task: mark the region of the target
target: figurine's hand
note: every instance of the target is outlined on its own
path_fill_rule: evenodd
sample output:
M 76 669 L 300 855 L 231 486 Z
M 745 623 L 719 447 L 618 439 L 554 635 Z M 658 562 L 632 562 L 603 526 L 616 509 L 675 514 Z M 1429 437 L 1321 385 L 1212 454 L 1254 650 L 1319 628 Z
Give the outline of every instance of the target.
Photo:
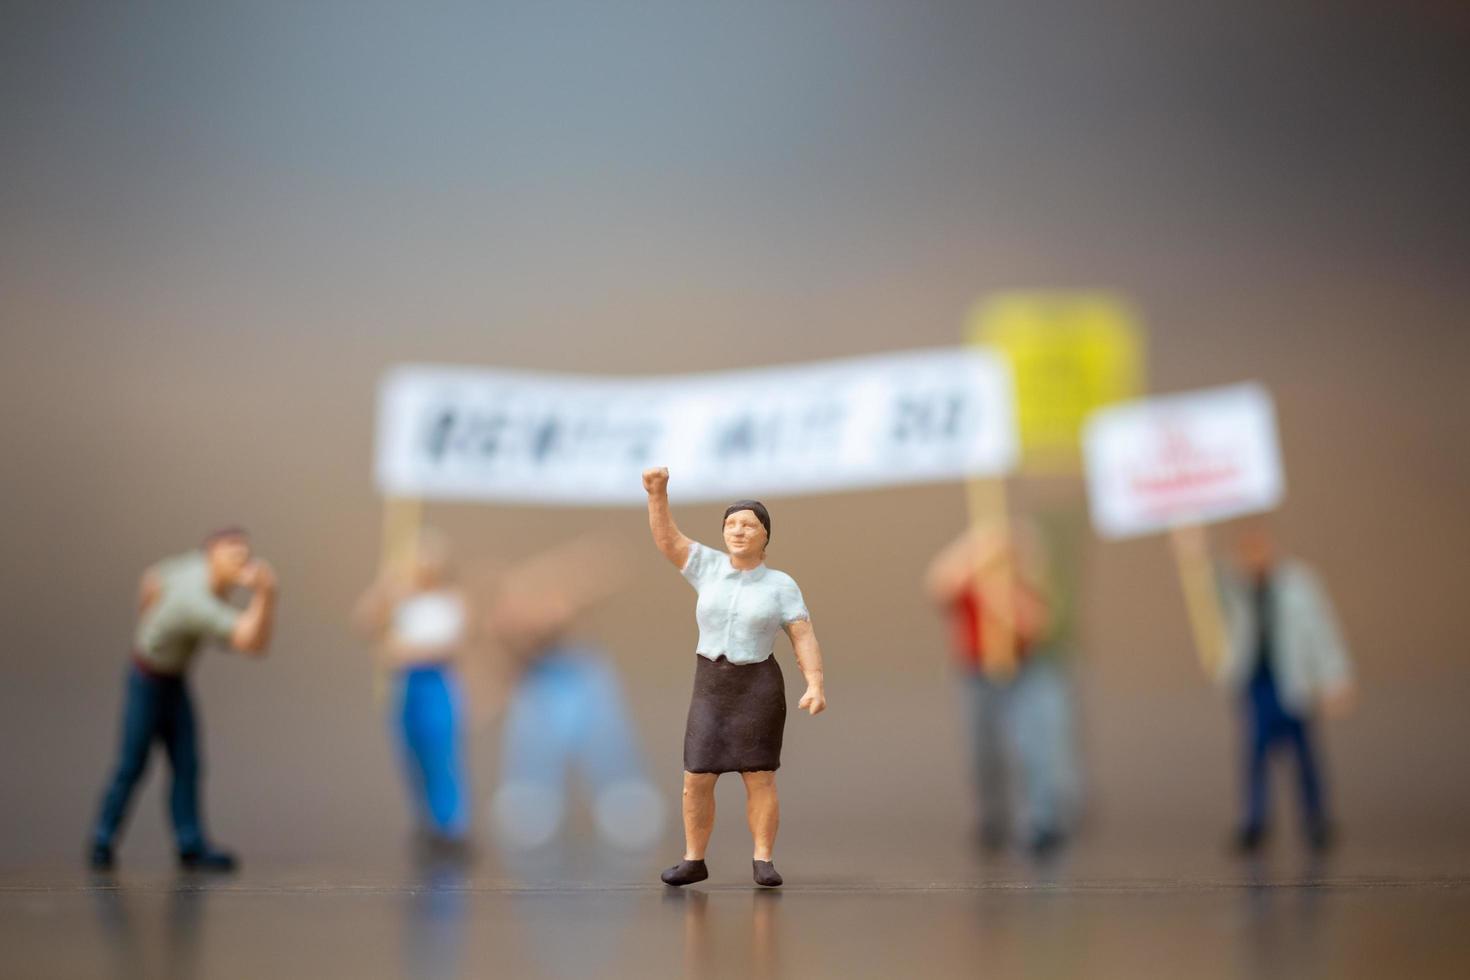
M 1334 688 L 1323 695 L 1320 700 L 1320 707 L 1324 715 L 1330 719 L 1341 719 L 1352 713 L 1356 706 L 1357 694 L 1355 685 L 1348 681 Z
M 238 580 L 240 586 L 255 591 L 274 589 L 277 583 L 276 575 L 272 567 L 263 559 L 253 559 L 242 568 Z
M 644 488 L 649 495 L 657 495 L 666 493 L 669 479 L 669 472 L 666 467 L 645 469 L 642 474 L 642 480 Z
M 799 709 L 807 710 L 810 715 L 814 716 L 822 712 L 827 707 L 823 690 L 820 686 L 809 685 L 805 693 L 800 700 L 798 704 Z

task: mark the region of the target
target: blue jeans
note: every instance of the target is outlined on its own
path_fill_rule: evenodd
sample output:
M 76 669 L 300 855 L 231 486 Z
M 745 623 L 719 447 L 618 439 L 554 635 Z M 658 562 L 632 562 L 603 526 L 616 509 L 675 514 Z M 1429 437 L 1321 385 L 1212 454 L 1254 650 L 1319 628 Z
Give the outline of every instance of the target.
M 197 851 L 205 846 L 198 792 L 201 768 L 194 713 L 185 678 L 145 674 L 136 664 L 128 665 L 122 728 L 117 762 L 102 801 L 93 836 L 95 844 L 111 846 L 124 823 L 137 786 L 146 771 L 154 740 L 163 743 L 173 772 L 169 801 L 177 848 L 181 852 Z
M 558 648 L 531 662 L 516 689 L 504 725 L 501 777 L 503 783 L 534 783 L 549 788 L 559 798 L 568 771 L 574 760 L 594 794 L 618 782 L 643 779 L 643 766 L 635 732 L 625 708 L 620 686 L 611 666 L 595 654 L 571 648 Z
M 1244 827 L 1249 830 L 1259 831 L 1265 828 L 1269 807 L 1268 758 L 1273 749 L 1281 745 L 1291 746 L 1297 757 L 1303 821 L 1309 831 L 1325 826 L 1326 818 L 1322 789 L 1309 726 L 1306 721 L 1291 714 L 1280 702 L 1274 681 L 1269 672 L 1258 671 L 1247 687 L 1243 701 L 1246 724 L 1245 783 L 1246 807 Z
M 462 696 L 454 669 L 444 663 L 408 668 L 400 673 L 400 708 L 397 718 L 403 758 L 417 813 L 422 824 L 447 837 L 463 837 L 469 829 L 469 794 L 462 747 Z
M 1037 654 L 1021 662 L 1014 677 L 1006 681 L 994 680 L 977 671 L 966 676 L 976 783 L 982 826 L 1003 830 L 1011 824 L 1010 801 L 1013 779 L 1019 785 L 1026 823 L 1032 833 L 1066 830 L 1075 808 L 1079 785 L 1074 751 L 1071 698 L 1066 672 L 1053 658 Z

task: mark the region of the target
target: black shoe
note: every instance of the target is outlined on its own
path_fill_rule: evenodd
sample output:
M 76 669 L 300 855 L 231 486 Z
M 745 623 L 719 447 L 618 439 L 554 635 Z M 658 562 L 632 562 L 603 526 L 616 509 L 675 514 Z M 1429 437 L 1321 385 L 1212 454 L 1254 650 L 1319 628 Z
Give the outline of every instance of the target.
M 1032 859 L 1043 860 L 1053 856 L 1061 850 L 1066 842 L 1065 834 L 1055 828 L 1046 828 L 1035 831 L 1028 843 L 1027 849 Z
M 419 861 L 426 864 L 447 863 L 471 863 L 474 849 L 467 838 L 452 836 L 433 831 L 423 830 L 418 833 L 416 840 L 416 850 Z
M 783 883 L 783 878 L 775 869 L 773 863 L 769 861 L 753 860 L 753 877 L 756 884 L 766 887 L 780 887 Z
M 94 843 L 90 849 L 88 857 L 89 866 L 91 870 L 100 872 L 113 870 L 115 866 L 115 855 L 112 847 L 106 844 Z
M 661 880 L 666 884 L 673 886 L 681 886 L 702 881 L 708 878 L 708 871 L 704 860 L 683 860 L 678 864 L 665 870 L 661 875 Z
M 998 854 L 1004 851 L 1009 842 L 1009 836 L 1006 826 L 1000 823 L 982 822 L 975 831 L 975 841 L 981 851 L 987 854 Z
M 185 870 L 220 873 L 232 873 L 238 869 L 238 861 L 232 853 L 207 847 L 194 850 L 180 852 L 178 858 L 180 867 Z
M 1259 852 L 1264 844 L 1266 835 L 1263 827 L 1257 826 L 1249 826 L 1239 829 L 1232 841 L 1232 850 L 1239 855 L 1253 855 Z
M 1312 824 L 1306 831 L 1306 840 L 1309 847 L 1314 853 L 1324 853 L 1332 848 L 1335 842 L 1335 834 L 1331 826 L 1325 822 Z

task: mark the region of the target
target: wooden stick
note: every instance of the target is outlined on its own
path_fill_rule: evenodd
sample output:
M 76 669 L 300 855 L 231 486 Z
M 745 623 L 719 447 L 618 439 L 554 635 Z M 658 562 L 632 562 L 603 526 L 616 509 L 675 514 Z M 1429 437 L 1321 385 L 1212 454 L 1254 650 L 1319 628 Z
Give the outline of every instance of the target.
M 423 504 L 420 498 L 407 498 L 385 497 L 384 501 L 380 563 L 380 570 L 386 570 L 394 564 L 406 565 L 412 560 L 421 528 Z
M 985 562 L 983 552 L 978 549 L 973 589 L 981 617 L 981 635 L 983 646 L 981 665 L 983 672 L 992 678 L 1007 679 L 1015 673 L 1017 662 L 1017 643 L 1014 606 L 1015 570 L 1005 482 L 1003 478 L 969 479 L 966 484 L 971 530 L 977 534 L 986 529 L 994 529 L 1000 540 L 1000 560 Z
M 1225 655 L 1226 632 L 1214 568 L 1204 545 L 1202 528 L 1192 525 L 1173 528 L 1170 532 L 1170 540 L 1184 595 L 1194 641 L 1202 669 L 1212 679 Z
M 409 568 L 414 558 L 421 529 L 423 506 L 421 498 L 384 497 L 383 505 L 382 533 L 379 564 L 380 574 L 388 573 L 395 567 L 405 570 Z M 382 704 L 387 698 L 392 667 L 388 661 L 385 643 L 380 643 L 375 650 L 373 677 L 373 695 L 375 703 Z

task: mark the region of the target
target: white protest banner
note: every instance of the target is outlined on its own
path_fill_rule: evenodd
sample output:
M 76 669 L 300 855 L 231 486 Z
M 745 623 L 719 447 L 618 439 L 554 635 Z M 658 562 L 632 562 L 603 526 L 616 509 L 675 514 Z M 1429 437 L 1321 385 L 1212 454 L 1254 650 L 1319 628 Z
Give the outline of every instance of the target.
M 376 456 L 377 485 L 386 496 L 594 505 L 643 503 L 641 472 L 647 466 L 669 466 L 674 496 L 685 501 L 802 493 L 1006 474 L 1017 455 L 1009 372 L 1002 359 L 983 351 L 957 348 L 919 351 L 757 370 L 664 377 L 604 377 L 456 367 L 406 366 L 391 371 L 380 386 Z
M 1098 533 L 1111 539 L 1142 535 L 1187 525 L 1208 523 L 1272 509 L 1282 501 L 1284 486 L 1273 405 L 1267 390 L 1253 383 L 1124 403 L 1092 413 L 1084 428 L 1084 446 L 1091 513 Z

